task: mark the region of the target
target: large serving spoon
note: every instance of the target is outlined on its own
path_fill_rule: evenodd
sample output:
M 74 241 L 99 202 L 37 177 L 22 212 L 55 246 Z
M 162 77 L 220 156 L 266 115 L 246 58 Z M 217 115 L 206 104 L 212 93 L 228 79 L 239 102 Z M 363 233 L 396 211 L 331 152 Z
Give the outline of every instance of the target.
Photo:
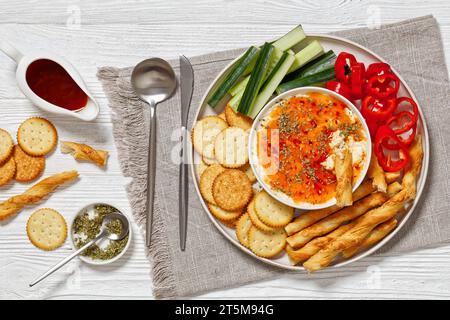
M 66 264 L 74 258 L 83 252 L 92 245 L 103 238 L 107 238 L 111 240 L 116 241 L 121 240 L 127 236 L 129 232 L 129 226 L 128 219 L 124 215 L 117 213 L 113 213 L 106 215 L 103 219 L 100 231 L 96 237 L 87 243 L 70 255 L 61 261 L 38 278 L 28 285 L 31 287 L 35 285 L 43 280 Z M 120 234 L 110 233 L 107 227 L 109 223 L 117 219 L 121 222 L 122 226 L 122 230 Z
M 157 147 L 156 142 L 156 108 L 157 104 L 169 98 L 175 90 L 177 82 L 174 71 L 168 62 L 159 58 L 151 58 L 143 61 L 136 65 L 132 72 L 131 79 L 131 84 L 138 97 L 139 97 L 150 105 L 150 119 L 148 153 L 147 191 L 147 199 L 146 206 L 147 210 L 146 231 L 146 245 L 150 247 L 153 222 L 153 210 L 155 182 L 156 158 L 156 151 Z

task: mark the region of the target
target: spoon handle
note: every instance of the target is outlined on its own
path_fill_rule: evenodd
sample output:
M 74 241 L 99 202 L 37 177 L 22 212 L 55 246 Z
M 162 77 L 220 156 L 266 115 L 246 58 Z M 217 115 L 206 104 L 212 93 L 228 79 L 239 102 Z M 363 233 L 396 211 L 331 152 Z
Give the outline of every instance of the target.
M 98 239 L 104 236 L 103 232 L 101 234 L 92 240 L 87 243 L 79 249 L 74 252 L 70 255 L 62 260 L 57 264 L 31 283 L 28 285 L 31 287 L 35 285 L 43 280 L 53 273 L 58 270 L 65 265 L 75 257 L 77 256 L 97 241 L 100 240 Z
M 153 217 L 154 197 L 155 181 L 156 159 L 156 151 L 157 147 L 156 140 L 156 127 L 157 123 L 156 118 L 156 105 L 154 101 L 150 101 L 150 120 L 148 154 L 147 192 L 147 209 L 146 232 L 146 246 L 149 247 L 151 243 L 152 230 L 153 226 Z

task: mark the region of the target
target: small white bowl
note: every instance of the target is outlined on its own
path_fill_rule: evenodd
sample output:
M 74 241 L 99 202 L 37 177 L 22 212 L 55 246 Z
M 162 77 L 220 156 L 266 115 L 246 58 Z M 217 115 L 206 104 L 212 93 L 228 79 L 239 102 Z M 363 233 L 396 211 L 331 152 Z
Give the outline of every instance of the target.
M 129 223 L 128 241 L 126 245 L 120 253 L 111 259 L 107 260 L 93 259 L 89 257 L 81 255 L 78 256 L 81 260 L 89 264 L 94 265 L 104 265 L 109 264 L 116 261 L 122 257 L 129 247 L 131 242 L 132 234 L 131 222 L 127 215 L 123 213 L 123 211 L 115 205 L 108 204 L 108 203 L 97 202 L 87 205 L 77 212 L 76 216 L 74 218 L 71 223 L 70 230 L 70 237 L 72 246 L 74 250 L 79 249 L 75 245 L 74 237 L 73 232 L 73 225 L 76 218 L 81 214 L 89 210 L 93 210 L 95 205 L 106 205 L 115 208 L 118 212 L 126 217 Z
M 257 142 L 256 133 L 261 121 L 273 108 L 277 104 L 282 100 L 293 96 L 304 95 L 315 92 L 331 96 L 336 98 L 345 104 L 361 122 L 366 138 L 366 154 L 364 166 L 358 179 L 353 186 L 353 191 L 362 183 L 369 167 L 372 149 L 371 146 L 371 140 L 368 127 L 364 119 L 357 108 L 349 100 L 333 91 L 319 87 L 302 87 L 287 91 L 279 95 L 267 103 L 255 119 L 250 132 L 248 148 L 250 164 L 257 179 L 261 185 L 270 195 L 286 205 L 299 209 L 310 210 L 320 209 L 332 206 L 336 203 L 336 199 L 333 198 L 326 202 L 317 204 L 313 204 L 305 202 L 295 202 L 289 197 L 283 193 L 274 191 L 264 180 L 262 169 L 259 165 L 259 161 L 256 150 L 257 146 Z

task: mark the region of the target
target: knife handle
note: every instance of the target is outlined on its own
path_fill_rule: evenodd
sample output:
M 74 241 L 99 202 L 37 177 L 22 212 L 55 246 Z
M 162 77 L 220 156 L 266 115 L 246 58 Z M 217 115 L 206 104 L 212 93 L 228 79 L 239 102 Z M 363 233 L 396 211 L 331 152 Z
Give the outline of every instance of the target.
M 156 116 L 156 106 L 155 102 L 151 101 L 150 104 L 149 138 L 148 153 L 148 161 L 147 184 L 147 201 L 146 206 L 147 210 L 146 231 L 146 246 L 149 247 L 151 243 L 151 239 L 153 226 L 153 219 L 154 197 L 155 182 L 156 158 L 156 151 L 157 147 L 156 140 L 156 127 L 157 123 Z
M 179 174 L 179 221 L 180 243 L 180 247 L 183 252 L 186 246 L 187 225 L 188 217 L 187 218 L 188 212 L 188 165 L 186 160 L 187 158 L 187 132 L 186 127 L 182 126 L 181 139 L 180 161 Z

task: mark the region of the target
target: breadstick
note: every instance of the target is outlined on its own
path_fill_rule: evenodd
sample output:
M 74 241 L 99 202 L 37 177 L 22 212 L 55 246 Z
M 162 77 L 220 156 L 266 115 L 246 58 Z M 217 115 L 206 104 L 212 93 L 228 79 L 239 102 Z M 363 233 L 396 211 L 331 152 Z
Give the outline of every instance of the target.
M 313 238 L 326 234 L 337 228 L 344 223 L 362 215 L 369 210 L 379 206 L 388 200 L 390 196 L 392 196 L 401 190 L 401 186 L 397 181 L 389 186 L 389 193 L 376 192 L 356 202 L 351 207 L 347 207 L 323 219 L 316 223 L 287 238 L 288 244 L 294 248 L 298 248 L 304 245 Z
M 409 201 L 415 198 L 416 192 L 415 180 L 420 170 L 422 162 L 423 154 L 420 137 L 418 137 L 411 147 L 410 152 L 411 163 L 409 167 L 406 171 L 402 181 L 402 185 L 403 189 L 381 206 L 368 212 L 362 216 L 356 225 L 348 231 L 322 249 L 304 263 L 304 267 L 311 272 L 321 269 L 329 265 L 340 252 L 357 245 L 363 241 L 376 226 L 392 218 L 398 213 L 404 210 L 404 205 Z
M 399 172 L 385 172 L 385 177 L 387 184 L 389 184 L 393 182 L 398 181 L 401 175 L 401 173 Z
M 372 183 L 376 190 L 380 192 L 386 192 L 387 188 L 387 184 L 384 172 L 380 165 L 379 164 L 377 159 L 374 153 L 372 153 L 370 164 L 367 175 L 368 175 L 368 177 L 372 179 Z
M 332 232 L 324 236 L 313 239 L 304 246 L 299 249 L 295 249 L 288 245 L 286 247 L 286 251 L 288 255 L 290 262 L 295 265 L 308 259 L 317 252 L 321 249 L 325 247 L 328 243 L 334 240 L 347 231 L 355 224 L 354 222 L 341 226 Z
M 330 207 L 318 210 L 311 211 L 303 213 L 299 216 L 292 222 L 285 227 L 285 230 L 289 236 L 307 227 L 337 211 L 341 209 L 335 205 Z M 371 180 L 365 180 L 355 191 L 353 194 L 353 201 L 357 201 L 375 191 L 375 187 L 373 185 Z M 397 173 L 386 173 L 386 180 L 389 184 L 399 179 L 401 173 L 395 172 Z
M 68 153 L 72 155 L 76 160 L 85 160 L 93 162 L 97 165 L 101 167 L 105 166 L 108 155 L 108 151 L 98 150 L 93 148 L 88 145 L 67 141 L 61 141 L 61 153 Z
M 17 213 L 24 207 L 27 205 L 37 203 L 45 197 L 52 192 L 59 186 L 68 181 L 75 179 L 78 175 L 78 171 L 69 171 L 56 174 L 51 176 L 47 178 L 42 180 L 28 189 L 22 194 L 14 196 L 5 201 L 0 204 L 0 220 L 4 220 Z
M 398 221 L 394 218 L 393 218 L 379 225 L 371 231 L 366 239 L 360 244 L 345 250 L 342 253 L 345 258 L 349 258 L 356 254 L 356 253 L 361 251 L 375 244 L 381 240 L 394 229 L 397 225 Z
M 335 158 L 335 169 L 337 182 L 336 189 L 336 195 L 335 195 L 337 207 L 343 207 L 352 205 L 352 178 L 353 174 L 352 159 L 352 154 L 347 147 L 343 151 L 343 157 L 337 156 Z

